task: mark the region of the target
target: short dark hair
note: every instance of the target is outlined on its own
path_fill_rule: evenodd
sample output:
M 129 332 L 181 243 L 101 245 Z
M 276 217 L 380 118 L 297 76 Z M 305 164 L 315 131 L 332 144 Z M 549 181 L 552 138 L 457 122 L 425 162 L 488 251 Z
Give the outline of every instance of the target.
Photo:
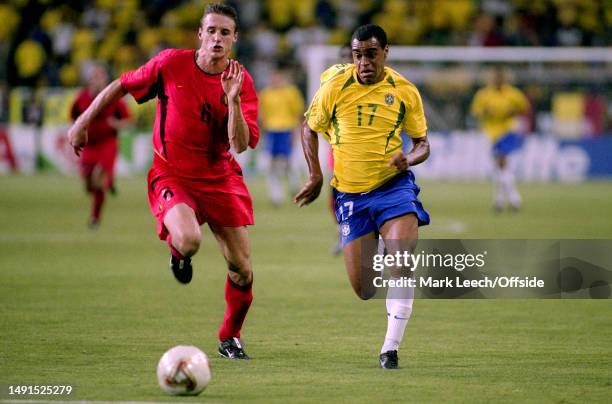
M 363 41 L 367 40 L 373 37 L 377 39 L 378 42 L 383 49 L 387 46 L 387 37 L 386 33 L 383 28 L 377 25 L 373 24 L 367 24 L 358 27 L 354 32 L 351 38 L 351 42 L 354 40 Z
M 211 3 L 206 6 L 204 13 L 201 20 L 203 20 L 207 14 L 218 14 L 223 15 L 229 17 L 233 19 L 235 23 L 235 30 L 237 33 L 239 24 L 238 21 L 238 14 L 235 8 L 230 5 L 222 3 Z

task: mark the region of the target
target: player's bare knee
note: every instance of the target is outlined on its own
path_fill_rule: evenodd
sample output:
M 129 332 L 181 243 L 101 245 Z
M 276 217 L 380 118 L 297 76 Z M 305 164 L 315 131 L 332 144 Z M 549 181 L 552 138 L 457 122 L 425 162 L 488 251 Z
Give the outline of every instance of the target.
M 190 256 L 195 254 L 198 250 L 201 242 L 201 238 L 200 234 L 194 233 L 192 233 L 187 236 L 184 240 L 184 248 L 186 251 L 186 255 Z
M 92 185 L 95 189 L 99 190 L 103 189 L 106 181 L 106 173 L 98 166 L 96 166 L 93 171 L 90 177 L 90 180 Z
M 252 272 L 250 264 L 244 264 L 240 266 L 230 262 L 228 262 L 228 274 L 231 280 L 235 283 L 241 286 L 247 285 L 251 283 L 253 278 Z
M 201 234 L 198 232 L 182 232 L 172 237 L 173 244 L 176 249 L 184 256 L 193 256 L 198 251 L 201 241 Z
M 250 261 L 248 257 L 236 260 L 227 260 L 228 268 L 229 271 L 237 274 L 245 278 L 250 277 L 252 271 Z

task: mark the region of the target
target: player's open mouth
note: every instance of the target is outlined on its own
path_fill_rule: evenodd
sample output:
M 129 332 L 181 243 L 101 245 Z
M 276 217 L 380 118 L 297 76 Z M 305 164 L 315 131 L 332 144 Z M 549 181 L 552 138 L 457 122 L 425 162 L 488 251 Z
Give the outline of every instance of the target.
M 213 45 L 213 50 L 216 51 L 222 51 L 223 49 L 223 47 L 219 45 L 215 45 L 214 47 Z

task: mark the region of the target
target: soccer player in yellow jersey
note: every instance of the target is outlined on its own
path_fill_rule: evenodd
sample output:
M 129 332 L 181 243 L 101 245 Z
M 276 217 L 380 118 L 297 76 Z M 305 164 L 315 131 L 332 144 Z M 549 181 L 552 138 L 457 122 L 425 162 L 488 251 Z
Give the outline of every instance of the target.
M 500 65 L 493 70 L 493 79 L 491 84 L 477 91 L 472 102 L 471 109 L 472 114 L 477 118 L 483 131 L 490 139 L 493 145 L 493 151 L 496 167 L 494 178 L 495 187 L 494 194 L 494 209 L 499 212 L 503 210 L 507 202 L 514 211 L 521 207 L 521 197 L 516 186 L 514 176 L 506 161 L 510 154 L 520 148 L 522 144 L 522 137 L 517 130 L 518 123 L 516 118 L 520 115 L 527 114 L 530 108 L 528 100 L 520 90 L 513 86 L 507 84 L 505 71 Z
M 341 229 L 344 259 L 349 279 L 356 294 L 362 299 L 370 299 L 376 291 L 372 283 L 373 250 L 367 246 L 375 245 L 377 236 L 382 235 L 388 254 L 415 249 L 418 236 L 418 226 L 429 224 L 429 216 L 416 196 L 420 190 L 409 167 L 425 161 L 429 155 L 426 120 L 420 95 L 415 86 L 395 71 L 385 66 L 388 50 L 386 33 L 380 26 L 369 24 L 360 27 L 353 33 L 351 43 L 353 64 L 335 65 L 322 75 L 322 82 L 307 111 L 302 133 L 302 143 L 310 174 L 309 180 L 294 199 L 299 206 L 309 204 L 319 196 L 323 180 L 318 157 L 318 133 L 322 133 L 332 146 L 335 162 L 331 184 L 334 190 L 336 217 Z M 388 288 L 386 301 L 388 322 L 387 331 L 379 358 L 380 366 L 387 369 L 398 368 L 397 352 L 412 311 L 414 288 Z M 402 129 L 411 136 L 413 147 L 406 155 L 402 151 Z M 400 268 L 393 268 L 391 276 L 397 278 Z
M 304 109 L 304 99 L 299 89 L 290 81 L 286 70 L 279 68 L 271 72 L 269 86 L 265 88 L 259 93 L 260 109 L 260 117 L 262 126 L 266 133 L 267 147 L 271 157 L 270 168 L 267 178 L 270 199 L 273 205 L 278 206 L 282 204 L 285 198 L 280 181 L 280 174 L 288 177 L 289 183 L 289 188 L 293 190 L 297 189 L 298 180 L 296 175 L 290 174 L 289 160 L 292 147 L 293 133 L 299 125 Z

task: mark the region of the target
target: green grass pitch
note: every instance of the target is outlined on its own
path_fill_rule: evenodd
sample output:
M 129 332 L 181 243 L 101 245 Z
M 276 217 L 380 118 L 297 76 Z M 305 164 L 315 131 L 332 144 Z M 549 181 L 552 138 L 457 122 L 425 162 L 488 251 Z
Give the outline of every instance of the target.
M 88 400 L 170 402 L 499 402 L 608 402 L 612 396 L 612 300 L 417 300 L 400 352 L 400 371 L 384 371 L 377 368 L 377 357 L 386 326 L 384 300 L 361 302 L 352 294 L 341 259 L 330 255 L 335 230 L 324 199 L 302 210 L 288 205 L 276 210 L 268 204 L 261 179 L 251 182 L 257 223 L 250 231 L 255 277 L 255 301 L 242 333 L 252 361 L 246 363 L 223 360 L 216 355 L 216 333 L 223 314 L 224 264 L 208 229 L 205 233 L 202 248 L 194 260 L 194 281 L 186 287 L 177 283 L 169 272 L 167 247 L 156 238 L 154 222 L 148 211 L 144 178 L 120 179 L 118 197 L 109 199 L 101 228 L 93 233 L 85 227 L 89 203 L 77 179 L 44 175 L 0 177 L 0 384 L 73 384 L 77 392 L 67 400 Z M 422 238 L 612 238 L 612 184 L 604 183 L 522 185 L 525 207 L 520 213 L 492 214 L 489 184 L 422 183 L 421 199 L 433 218 L 432 226 L 420 229 Z M 195 344 L 210 355 L 213 377 L 210 386 L 199 398 L 168 397 L 157 387 L 155 368 L 163 351 L 179 344 Z

